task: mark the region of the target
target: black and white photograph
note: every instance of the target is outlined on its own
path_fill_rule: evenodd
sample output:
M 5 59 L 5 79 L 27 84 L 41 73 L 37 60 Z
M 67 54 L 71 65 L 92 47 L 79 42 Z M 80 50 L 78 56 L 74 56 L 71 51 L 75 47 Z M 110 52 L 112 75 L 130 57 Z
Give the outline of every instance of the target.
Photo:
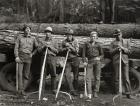
M 0 106 L 140 106 L 140 0 L 0 0 Z

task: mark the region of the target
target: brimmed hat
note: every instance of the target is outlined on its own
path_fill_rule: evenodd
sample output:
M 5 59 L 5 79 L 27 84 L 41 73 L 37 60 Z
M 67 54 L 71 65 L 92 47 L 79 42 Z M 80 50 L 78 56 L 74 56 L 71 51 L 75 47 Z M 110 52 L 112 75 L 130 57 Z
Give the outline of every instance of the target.
M 121 34 L 122 34 L 121 30 L 119 29 L 117 29 L 115 30 L 113 35 L 116 36 L 120 35 Z
M 45 28 L 44 32 L 51 32 L 52 34 L 52 27 L 49 27 Z
M 97 33 L 96 31 L 92 31 L 90 34 L 90 35 L 94 34 L 98 34 Z
M 73 35 L 74 33 L 75 32 L 71 29 L 68 29 L 67 35 Z

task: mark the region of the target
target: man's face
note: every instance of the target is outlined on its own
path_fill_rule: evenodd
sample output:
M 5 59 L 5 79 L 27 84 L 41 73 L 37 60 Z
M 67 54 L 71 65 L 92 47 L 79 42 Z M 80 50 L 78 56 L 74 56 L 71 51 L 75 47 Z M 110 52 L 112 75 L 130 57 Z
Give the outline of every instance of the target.
M 90 37 L 90 41 L 94 42 L 95 40 L 96 42 L 97 37 L 97 33 L 93 33 L 95 34 L 91 34 Z
M 46 32 L 46 38 L 51 38 L 52 36 L 51 32 Z
M 72 35 L 67 35 L 67 40 L 70 41 L 72 40 Z
M 121 39 L 122 41 L 122 34 L 121 33 L 117 35 L 116 34 L 116 39 L 120 41 Z
M 24 32 L 25 32 L 26 35 L 29 35 L 31 30 L 29 27 L 26 27 Z

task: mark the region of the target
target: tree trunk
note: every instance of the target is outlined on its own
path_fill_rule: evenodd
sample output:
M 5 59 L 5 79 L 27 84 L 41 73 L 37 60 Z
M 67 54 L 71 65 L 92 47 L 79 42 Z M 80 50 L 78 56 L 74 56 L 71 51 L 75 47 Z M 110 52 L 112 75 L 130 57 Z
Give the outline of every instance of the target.
M 60 14 L 59 18 L 61 23 L 65 22 L 64 21 L 64 0 L 60 0 Z
M 20 0 L 17 0 L 17 13 L 20 14 Z
M 112 6 L 111 10 L 112 8 L 111 19 L 111 23 L 114 23 L 115 21 L 115 10 L 116 0 L 112 0 Z
M 6 31 L 6 30 L 4 31 L 0 31 L 0 51 L 7 54 L 7 52 L 8 54 L 10 50 L 11 51 L 13 52 L 15 40 L 18 35 L 22 33 L 23 32 L 15 31 L 8 31 L 10 30 Z M 140 55 L 140 39 L 130 39 L 131 50 L 132 54 L 129 56 L 132 58 L 140 58 L 139 53 Z M 98 40 L 98 41 L 102 46 L 106 52 L 108 52 L 110 44 L 114 39 L 115 38 L 108 38 L 100 37 Z M 88 37 L 84 36 L 73 36 L 79 41 L 80 47 L 81 49 L 82 47 L 82 46 L 84 43 L 85 42 L 88 40 Z M 53 38 L 56 39 L 57 39 L 58 43 L 61 44 L 61 41 L 65 39 L 65 36 L 63 35 L 53 35 Z M 34 36 L 37 37 L 38 41 L 43 40 L 41 39 L 45 37 L 45 35 L 41 33 L 30 33 Z
M 138 25 L 132 24 L 54 24 L 38 23 L 28 23 L 28 25 L 32 28 L 32 32 L 44 32 L 44 29 L 49 26 L 51 26 L 53 29 L 54 34 L 58 34 L 63 35 L 67 34 L 68 27 L 69 28 L 70 28 L 74 30 L 74 35 L 79 36 L 88 36 L 91 31 L 97 31 L 99 33 L 99 37 L 110 37 L 114 38 L 113 33 L 116 28 L 120 28 L 122 31 L 124 39 L 125 38 L 127 38 L 140 39 L 140 25 L 136 24 Z M 4 24 L 0 24 L 0 30 L 6 30 L 4 29 L 11 30 L 21 30 L 23 28 L 24 24 L 25 23 L 14 23 L 10 24 L 2 23 Z

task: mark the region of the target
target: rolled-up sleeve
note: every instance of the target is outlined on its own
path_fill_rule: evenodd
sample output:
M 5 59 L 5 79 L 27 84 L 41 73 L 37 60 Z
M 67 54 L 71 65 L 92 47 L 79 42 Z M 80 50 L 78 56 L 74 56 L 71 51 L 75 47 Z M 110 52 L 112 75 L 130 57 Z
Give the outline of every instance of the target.
M 74 44 L 76 52 L 78 53 L 79 51 L 79 44 L 77 40 L 75 40 Z
M 104 56 L 104 54 L 103 49 L 101 45 L 99 45 L 99 53 L 102 59 Z
M 127 48 L 124 48 L 124 53 L 129 54 L 131 53 L 131 49 L 130 42 L 129 40 L 125 41 L 127 42 Z
M 37 49 L 39 47 L 38 40 L 37 42 L 36 38 L 34 38 L 34 45 Z

